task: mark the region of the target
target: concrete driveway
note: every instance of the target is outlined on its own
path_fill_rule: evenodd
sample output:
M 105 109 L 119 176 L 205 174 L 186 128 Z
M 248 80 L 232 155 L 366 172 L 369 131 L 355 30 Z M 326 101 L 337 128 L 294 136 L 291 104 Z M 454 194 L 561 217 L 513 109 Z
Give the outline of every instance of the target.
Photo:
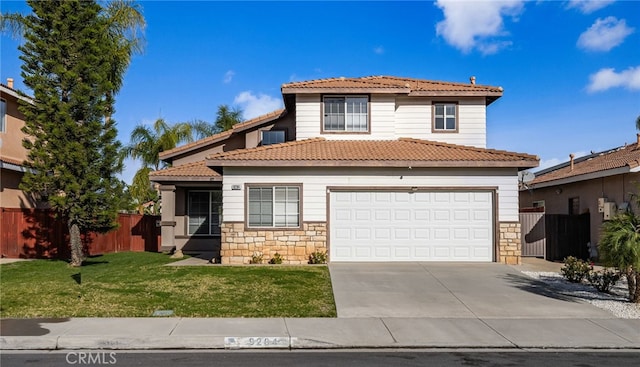
M 545 285 L 527 277 L 511 266 L 494 263 L 332 263 L 329 265 L 338 317 L 344 318 L 367 317 L 478 318 L 556 318 L 560 319 L 615 318 L 609 313 L 577 299 L 556 294 Z

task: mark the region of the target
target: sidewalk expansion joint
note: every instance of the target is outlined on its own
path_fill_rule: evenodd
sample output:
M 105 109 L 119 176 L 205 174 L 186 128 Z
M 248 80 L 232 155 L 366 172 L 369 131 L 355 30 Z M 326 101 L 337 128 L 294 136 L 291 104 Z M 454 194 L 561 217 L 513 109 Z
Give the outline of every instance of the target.
M 385 322 L 383 318 L 378 319 L 381 321 L 385 328 L 389 333 L 394 342 L 394 343 L 398 343 L 397 339 L 395 337 Z

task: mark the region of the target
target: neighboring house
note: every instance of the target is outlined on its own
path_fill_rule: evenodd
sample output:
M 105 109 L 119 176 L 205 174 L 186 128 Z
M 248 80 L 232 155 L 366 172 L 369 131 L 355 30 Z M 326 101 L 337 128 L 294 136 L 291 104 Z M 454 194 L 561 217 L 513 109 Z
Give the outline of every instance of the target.
M 502 96 L 502 88 L 468 83 L 454 83 L 384 76 L 358 78 L 334 78 L 284 84 L 281 88 L 285 109 L 236 125 L 231 130 L 161 153 L 160 158 L 173 167 L 151 173 L 151 179 L 159 183 L 162 196 L 162 241 L 165 248 L 175 247 L 177 251 L 211 251 L 225 263 L 248 263 L 254 253 L 262 253 L 266 262 L 277 251 L 288 263 L 306 263 L 310 254 L 316 251 L 328 252 L 330 261 L 495 261 L 514 264 L 520 262 L 520 226 L 518 220 L 518 171 L 538 166 L 538 157 L 486 148 L 486 107 Z
M 640 135 L 638 135 L 636 142 L 605 151 L 588 155 L 583 157 L 575 158 L 571 154 L 569 161 L 535 173 L 535 178 L 522 186 L 520 193 L 520 208 L 525 211 L 533 207 L 543 208 L 546 214 L 578 215 L 588 213 L 589 217 L 589 231 L 588 236 L 592 245 L 596 245 L 600 237 L 600 230 L 602 222 L 619 211 L 630 210 L 638 213 L 637 201 L 638 187 L 640 183 Z
M 31 103 L 31 99 L 21 94 L 13 88 L 13 79 L 9 78 L 6 85 L 0 83 L 0 205 L 1 208 L 31 208 L 36 206 L 36 202 L 31 197 L 18 188 L 25 170 L 23 163 L 27 157 L 27 150 L 22 146 L 22 142 L 26 135 L 21 130 L 24 125 L 24 117 L 18 109 L 19 104 L 19 100 L 25 101 Z

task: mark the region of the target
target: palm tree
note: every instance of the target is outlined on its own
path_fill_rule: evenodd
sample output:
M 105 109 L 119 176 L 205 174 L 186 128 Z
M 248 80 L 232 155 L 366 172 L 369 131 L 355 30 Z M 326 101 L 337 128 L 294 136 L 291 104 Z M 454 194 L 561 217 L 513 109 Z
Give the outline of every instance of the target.
M 215 125 L 219 132 L 228 130 L 232 128 L 236 124 L 242 121 L 242 116 L 243 112 L 241 109 L 229 107 L 228 105 L 219 105 L 217 111 Z
M 151 127 L 140 124 L 135 127 L 131 134 L 131 142 L 123 148 L 122 159 L 127 157 L 140 160 L 143 166 L 136 172 L 130 187 L 130 191 L 137 204 L 139 213 L 144 213 L 143 205 L 150 201 L 157 201 L 157 193 L 152 189 L 148 174 L 153 170 L 158 171 L 166 166 L 159 158 L 159 154 L 163 151 L 175 148 L 180 144 L 194 141 L 194 137 L 201 136 L 208 136 L 213 129 L 212 125 L 202 121 L 178 123 L 170 125 L 164 119 L 158 118 Z
M 145 42 L 143 33 L 146 26 L 146 22 L 142 13 L 141 6 L 132 0 L 113 0 L 106 3 L 103 7 L 102 16 L 107 25 L 107 32 L 105 36 L 109 38 L 112 44 L 111 61 L 111 77 L 112 89 L 107 94 L 106 98 L 112 100 L 122 86 L 125 72 L 130 64 L 132 56 L 143 52 Z M 20 39 L 24 33 L 25 15 L 18 13 L 5 13 L 0 16 L 0 32 L 8 33 L 15 39 Z M 106 119 L 110 119 L 112 111 L 108 111 Z
M 163 168 L 159 159 L 159 153 L 163 151 L 175 148 L 179 144 L 193 141 L 193 126 L 188 123 L 180 123 L 169 125 L 164 119 L 160 118 L 156 120 L 151 128 L 145 125 L 140 124 L 135 127 L 131 134 L 131 143 L 124 148 L 124 156 L 140 160 L 144 167 L 148 167 L 156 170 Z
M 144 33 L 146 22 L 142 13 L 142 9 L 140 5 L 131 0 L 114 0 L 108 2 L 103 8 L 103 15 L 104 19 L 107 23 L 107 36 L 113 45 L 111 56 L 111 82 L 113 87 L 106 97 L 108 99 L 113 99 L 115 94 L 121 89 L 125 72 L 129 66 L 133 55 L 143 53 L 145 44 Z M 108 111 L 106 119 L 109 120 L 113 111 Z
M 602 234 L 599 246 L 598 245 L 601 258 L 605 264 L 616 267 L 625 275 L 628 285 L 629 299 L 631 302 L 640 303 L 640 217 L 630 212 L 619 214 L 612 219 L 604 223 L 602 227 Z
M 636 129 L 640 131 L 640 114 L 636 119 Z

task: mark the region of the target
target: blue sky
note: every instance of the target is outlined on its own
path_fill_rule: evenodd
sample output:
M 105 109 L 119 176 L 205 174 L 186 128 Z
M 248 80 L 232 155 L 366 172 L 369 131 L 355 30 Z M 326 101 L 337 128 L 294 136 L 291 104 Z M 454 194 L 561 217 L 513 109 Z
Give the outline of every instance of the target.
M 470 75 L 476 76 L 477 83 L 504 87 L 504 96 L 489 106 L 487 116 L 488 147 L 539 155 L 544 167 L 567 160 L 569 153 L 581 155 L 635 142 L 635 120 L 640 114 L 640 1 L 412 1 L 300 2 L 140 1 L 147 21 L 145 54 L 134 57 L 117 100 L 115 117 L 118 122 L 119 138 L 125 145 L 134 126 L 141 123 L 149 124 L 160 116 L 171 123 L 199 119 L 212 122 L 218 105 L 227 104 L 242 108 L 247 119 L 282 107 L 280 84 L 292 81 L 344 76 L 391 75 L 468 83 Z M 3 35 L 1 39 L 1 81 L 13 76 L 16 88 L 25 90 L 20 78 L 17 42 Z M 2 11 L 29 12 L 25 2 L 2 0 Z M 139 165 L 130 160 L 122 177 L 128 182 Z

